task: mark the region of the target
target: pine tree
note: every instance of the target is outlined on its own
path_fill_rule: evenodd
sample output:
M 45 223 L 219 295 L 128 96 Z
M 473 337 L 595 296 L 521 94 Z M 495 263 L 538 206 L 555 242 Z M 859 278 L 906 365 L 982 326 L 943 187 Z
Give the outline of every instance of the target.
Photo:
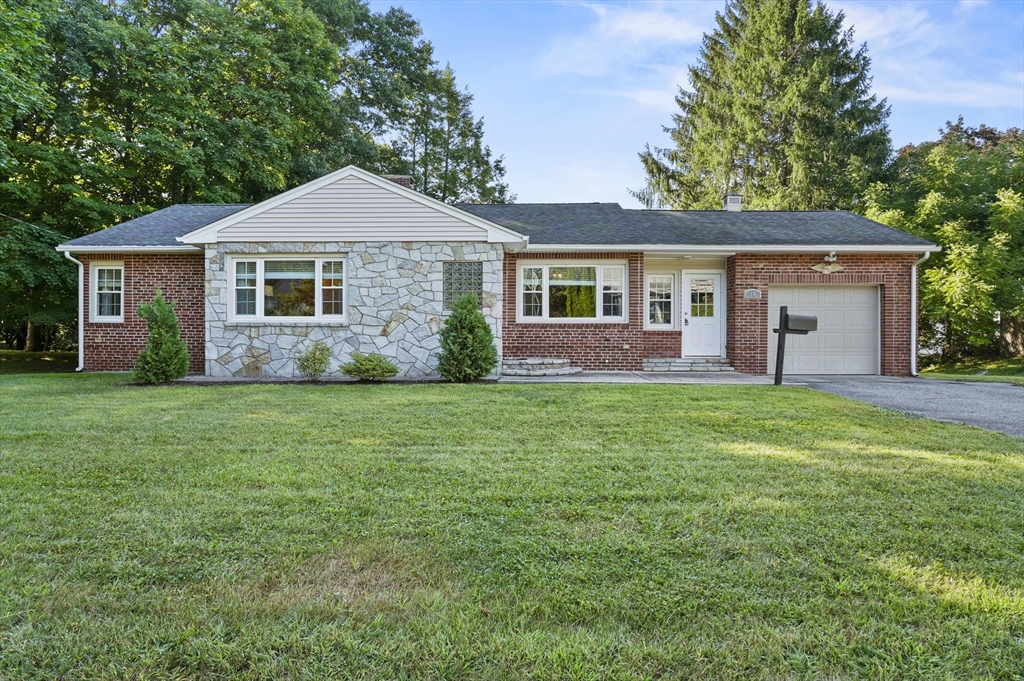
M 141 305 L 138 310 L 139 316 L 146 321 L 149 332 L 147 347 L 140 352 L 133 375 L 134 380 L 145 383 L 165 383 L 188 375 L 189 359 L 186 344 L 181 340 L 177 317 L 174 311 L 174 304 L 166 301 L 158 288 L 152 303 Z
M 441 351 L 438 367 L 439 373 L 452 382 L 468 382 L 487 376 L 497 366 L 498 360 L 493 334 L 485 318 L 479 309 L 476 294 L 465 294 L 456 299 L 453 312 L 439 332 Z
M 832 13 L 823 3 L 806 0 L 730 0 L 723 13 L 716 14 L 718 29 L 705 37 L 697 66 L 689 68 L 691 91 L 681 90 L 675 99 L 681 111 L 673 116 L 674 126 L 666 129 L 675 145 L 670 148 L 648 148 L 639 155 L 647 173 L 647 186 L 633 194 L 648 206 L 684 209 L 719 209 L 725 193 L 743 193 L 746 206 L 763 209 L 833 209 L 851 206 L 870 182 L 880 179 L 892 150 L 887 127 L 888 105 L 870 94 L 869 60 L 865 45 L 854 51 L 852 29 L 843 30 L 843 12 Z

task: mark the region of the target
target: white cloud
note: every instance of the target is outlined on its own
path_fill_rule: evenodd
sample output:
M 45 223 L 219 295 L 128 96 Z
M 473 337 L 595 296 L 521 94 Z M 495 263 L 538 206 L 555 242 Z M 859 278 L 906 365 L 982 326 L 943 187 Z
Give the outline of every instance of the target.
M 579 33 L 558 36 L 548 50 L 539 60 L 540 69 L 545 75 L 570 74 L 597 77 L 630 69 L 648 70 L 657 67 L 665 57 L 672 59 L 670 53 L 679 48 L 694 47 L 700 43 L 704 33 L 712 24 L 711 18 L 718 3 L 682 3 L 674 4 L 660 2 L 640 5 L 611 5 L 579 4 L 592 13 L 593 21 Z
M 839 1 L 833 4 L 843 11 L 858 43 L 866 41 L 872 62 L 873 90 L 893 103 L 904 102 L 955 106 L 1004 107 L 1020 107 L 1024 100 L 1024 89 L 1015 74 L 1007 74 L 1001 68 L 999 77 L 984 76 L 986 62 L 992 65 L 1000 58 L 989 54 L 986 34 L 976 29 L 977 15 L 963 11 L 965 3 L 941 17 L 935 12 L 948 9 L 942 4 L 918 2 L 887 3 Z M 977 3 L 969 3 L 971 11 Z

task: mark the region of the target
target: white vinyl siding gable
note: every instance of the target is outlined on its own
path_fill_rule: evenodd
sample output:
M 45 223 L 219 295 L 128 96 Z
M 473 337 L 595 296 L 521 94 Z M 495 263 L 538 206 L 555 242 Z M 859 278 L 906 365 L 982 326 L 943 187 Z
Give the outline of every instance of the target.
M 327 241 L 487 241 L 487 230 L 456 218 L 436 209 L 350 175 L 219 230 L 217 239 L 222 242 Z

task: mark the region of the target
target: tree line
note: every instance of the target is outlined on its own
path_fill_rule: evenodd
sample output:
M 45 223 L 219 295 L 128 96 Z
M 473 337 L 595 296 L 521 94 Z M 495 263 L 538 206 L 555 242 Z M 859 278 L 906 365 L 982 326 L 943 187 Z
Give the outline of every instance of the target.
M 921 267 L 921 343 L 943 362 L 979 354 L 1024 354 L 1024 136 L 1019 129 L 1000 131 L 985 125 L 970 127 L 961 119 L 947 123 L 937 140 L 893 150 L 887 122 L 891 107 L 871 94 L 870 60 L 865 45 L 854 44 L 853 29 L 844 27 L 844 14 L 812 0 L 730 0 L 716 18 L 716 28 L 704 38 L 697 63 L 689 68 L 689 89 L 679 88 L 667 147 L 647 147 L 640 155 L 648 182 L 633 194 L 649 208 L 718 209 L 726 193 L 740 193 L 749 209 L 790 210 L 849 209 L 943 246 Z
M 411 174 L 418 190 L 447 202 L 505 202 L 515 200 L 504 180 L 504 161 L 484 143 L 483 119 L 473 116 L 471 93 L 457 85 L 453 68 L 437 64 L 416 20 L 400 8 L 376 13 L 359 0 L 0 0 L 0 339 L 12 346 L 57 344 L 61 325 L 72 325 L 76 307 L 77 272 L 52 249 L 56 244 L 176 203 L 257 202 L 351 163 L 380 173 Z

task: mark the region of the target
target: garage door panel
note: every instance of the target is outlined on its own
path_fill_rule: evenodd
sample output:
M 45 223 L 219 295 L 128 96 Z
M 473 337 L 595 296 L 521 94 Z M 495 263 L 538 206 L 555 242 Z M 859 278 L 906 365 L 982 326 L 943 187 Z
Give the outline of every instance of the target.
M 816 290 L 823 291 L 823 298 L 822 302 L 827 305 L 843 305 L 846 301 L 846 290 L 842 289 L 814 289 Z
M 821 314 L 818 315 L 819 321 L 819 327 L 834 329 L 841 329 L 846 327 L 847 321 L 847 311 L 841 310 L 823 309 Z
M 791 313 L 818 316 L 818 331 L 805 336 L 791 336 L 787 338 L 786 373 L 827 374 L 876 374 L 878 370 L 878 287 L 845 287 L 841 286 L 809 287 L 769 287 L 769 317 L 770 329 L 776 327 L 780 305 L 788 305 Z M 771 332 L 769 339 L 769 371 L 774 371 L 778 335 Z
M 877 304 L 877 289 L 873 288 L 862 287 L 860 288 L 850 288 L 844 289 L 847 291 L 845 304 L 849 306 L 858 306 L 875 308 Z
M 849 328 L 855 328 L 860 329 L 869 328 L 873 328 L 877 326 L 877 312 L 873 309 L 850 309 L 847 313 Z
M 796 289 L 795 301 L 794 304 L 805 305 L 818 305 L 820 301 L 820 291 L 817 289 Z
M 875 334 L 860 332 L 852 332 L 847 334 L 848 343 L 846 349 L 866 353 L 872 354 L 877 344 L 877 337 Z
M 827 350 L 841 350 L 845 349 L 846 343 L 846 334 L 842 333 L 828 332 L 820 333 L 821 341 L 820 348 Z M 809 334 L 809 337 L 814 334 Z

